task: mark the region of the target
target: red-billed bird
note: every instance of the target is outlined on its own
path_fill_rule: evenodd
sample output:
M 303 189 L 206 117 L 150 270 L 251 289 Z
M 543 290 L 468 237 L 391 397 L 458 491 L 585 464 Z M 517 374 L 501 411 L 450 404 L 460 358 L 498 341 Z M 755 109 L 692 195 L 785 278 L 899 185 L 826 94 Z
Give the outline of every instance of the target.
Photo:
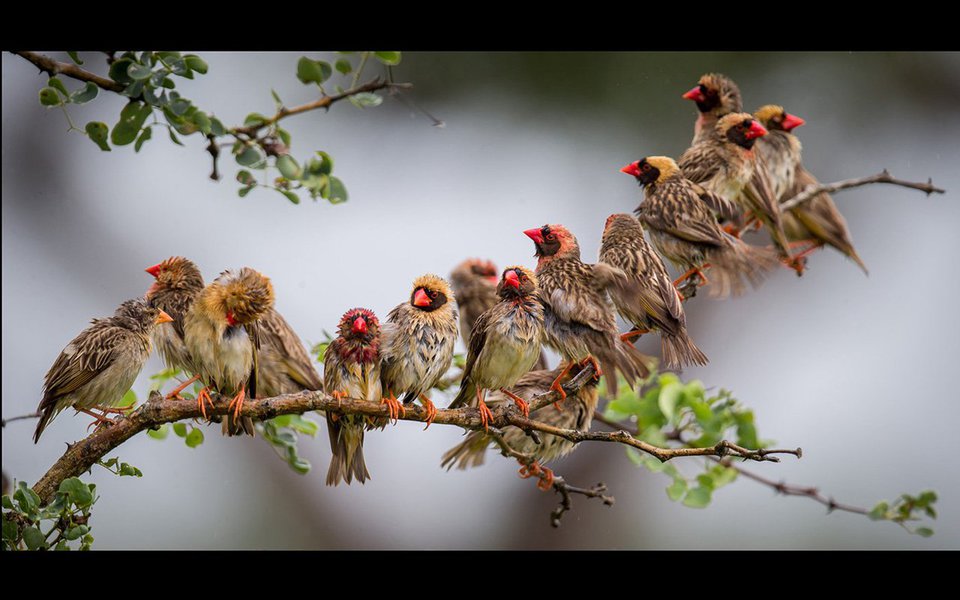
M 475 396 L 485 430 L 493 416 L 484 401 L 484 390 L 497 390 L 513 399 L 526 416 L 529 411 L 525 401 L 507 389 L 534 366 L 539 358 L 543 333 L 544 309 L 537 297 L 538 289 L 537 278 L 533 272 L 523 266 L 511 266 L 505 269 L 496 289 L 500 301 L 478 318 L 472 332 L 464 371 L 459 392 L 449 407 L 456 408 L 471 403 Z
M 393 419 L 405 412 L 397 397 L 405 404 L 419 397 L 427 412 L 428 427 L 437 410 L 426 394 L 448 371 L 452 362 L 458 329 L 458 312 L 455 306 L 456 299 L 448 283 L 440 277 L 430 273 L 415 279 L 409 301 L 396 306 L 389 314 L 383 328 L 383 342 L 381 347 L 383 402 L 389 405 Z
M 372 402 L 380 400 L 382 396 L 380 362 L 380 324 L 374 313 L 366 308 L 353 308 L 343 315 L 338 326 L 339 336 L 329 344 L 324 356 L 324 385 L 331 395 L 339 399 L 346 397 Z M 364 429 L 386 426 L 386 420 L 357 415 L 339 415 L 328 411 L 326 417 L 330 439 L 332 456 L 325 484 L 335 486 L 342 480 L 349 485 L 354 477 L 362 484 L 370 477 L 363 456 Z
M 662 356 L 665 367 L 675 369 L 690 364 L 706 365 L 708 359 L 690 338 L 686 330 L 685 315 L 680 296 L 668 275 L 662 260 L 644 238 L 642 226 L 636 218 L 627 214 L 614 214 L 607 219 L 602 239 L 599 260 L 623 271 L 629 279 L 629 285 L 610 289 L 610 296 L 620 315 L 636 327 L 635 335 L 657 330 L 660 334 Z
M 36 411 L 41 415 L 34 434 L 35 444 L 51 420 L 69 406 L 96 418 L 98 423 L 112 422 L 103 415 L 92 411 L 99 410 L 103 413 L 118 412 L 115 408 L 132 385 L 147 359 L 151 349 L 151 336 L 157 325 L 173 321 L 171 317 L 161 309 L 150 306 L 143 298 L 123 302 L 111 317 L 95 319 L 63 349 L 46 375 L 43 396 Z
M 213 282 L 204 288 L 185 317 L 184 338 L 192 363 L 191 371 L 199 375 L 201 380 L 221 394 L 231 396 L 230 411 L 223 421 L 224 435 L 255 434 L 252 418 L 239 416 L 246 396 L 257 398 L 258 382 L 259 321 L 274 304 L 274 289 L 269 279 L 253 269 L 245 267 L 236 272 L 226 270 Z M 211 399 L 205 387 L 197 397 L 201 412 L 205 412 L 205 403 Z
M 697 273 L 704 283 L 708 281 L 702 270 L 711 266 L 711 294 L 718 297 L 742 293 L 745 288 L 743 278 L 755 286 L 761 283 L 766 271 L 777 265 L 776 253 L 772 250 L 750 246 L 725 232 L 720 226 L 715 215 L 729 215 L 731 208 L 723 198 L 684 177 L 676 163 L 670 157 L 650 156 L 625 166 L 621 171 L 635 177 L 644 191 L 645 199 L 635 211 L 639 221 L 650 231 L 651 241 L 661 255 L 669 260 L 678 268 L 688 270 L 677 282 Z
M 567 362 L 563 375 L 575 364 L 593 363 L 597 375 L 605 375 L 608 389 L 613 397 L 617 392 L 617 373 L 621 372 L 631 387 L 638 378 L 645 377 L 656 363 L 656 359 L 641 353 L 619 336 L 613 309 L 607 294 L 610 288 L 629 284 L 627 276 L 618 269 L 602 263 L 588 264 L 582 262 L 579 245 L 574 235 L 561 225 L 545 225 L 522 232 L 534 242 L 538 259 L 536 271 L 540 289 L 539 296 L 544 307 L 544 341 L 559 352 Z M 552 387 L 562 398 L 566 395 L 559 383 L 561 377 L 557 377 Z
M 699 112 L 699 116 L 695 123 L 695 134 L 691 144 L 695 144 L 712 132 L 717 121 L 722 117 L 728 114 L 742 111 L 742 102 L 739 88 L 730 78 L 718 73 L 710 73 L 702 76 L 695 87 L 683 94 L 682 98 L 694 101 Z
M 769 130 L 769 134 L 759 140 L 757 148 L 767 168 L 775 195 L 780 203 L 795 196 L 811 185 L 819 185 L 818 180 L 802 166 L 802 147 L 798 138 L 792 133 L 793 129 L 806 123 L 803 119 L 787 112 L 779 105 L 765 105 L 756 111 L 754 116 Z M 797 254 L 799 258 L 824 245 L 832 246 L 856 262 L 866 274 L 867 268 L 855 250 L 846 222 L 828 193 L 821 193 L 810 200 L 783 213 L 783 226 L 788 239 L 796 244 L 810 243 L 811 247 Z

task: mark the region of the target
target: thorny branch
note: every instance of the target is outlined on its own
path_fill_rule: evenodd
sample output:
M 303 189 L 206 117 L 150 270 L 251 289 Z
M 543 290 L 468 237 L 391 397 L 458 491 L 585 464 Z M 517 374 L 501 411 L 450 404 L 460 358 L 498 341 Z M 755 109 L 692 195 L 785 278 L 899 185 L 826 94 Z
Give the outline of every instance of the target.
M 944 194 L 945 190 L 934 186 L 930 178 L 927 183 L 912 182 L 895 178 L 885 169 L 881 173 L 866 177 L 845 180 L 827 184 L 811 185 L 792 198 L 781 203 L 780 207 L 782 211 L 789 210 L 813 198 L 821 193 L 830 193 L 845 189 L 876 183 L 884 183 L 897 185 L 922 191 L 929 195 L 933 193 Z
M 20 56 L 35 65 L 42 71 L 47 72 L 51 77 L 61 74 L 80 81 L 91 82 L 105 90 L 120 93 L 125 89 L 124 85 L 81 68 L 75 64 L 57 61 L 46 56 L 34 52 L 24 51 L 10 51 L 14 54 Z

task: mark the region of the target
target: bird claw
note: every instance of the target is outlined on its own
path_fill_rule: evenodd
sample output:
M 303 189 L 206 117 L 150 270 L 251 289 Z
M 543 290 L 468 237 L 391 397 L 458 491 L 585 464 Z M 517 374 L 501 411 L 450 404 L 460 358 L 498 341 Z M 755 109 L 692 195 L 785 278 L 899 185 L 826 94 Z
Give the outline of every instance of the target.
M 429 428 L 437 414 L 437 410 L 435 405 L 425 395 L 421 394 L 419 398 L 423 404 L 424 409 L 426 412 L 426 426 L 424 427 L 424 431 Z
M 210 407 L 213 408 L 214 404 L 212 399 L 208 391 L 208 388 L 204 387 L 198 394 L 197 399 L 198 406 L 204 419 L 210 420 L 206 412 L 206 404 L 209 403 Z
M 193 383 L 199 380 L 199 375 L 195 375 L 189 379 L 178 386 L 169 392 L 165 397 L 166 400 L 185 400 L 181 395 L 180 397 L 180 392 Z
M 515 394 L 504 388 L 500 388 L 500 392 L 512 399 L 516 405 L 525 417 L 529 418 L 529 404 L 524 400 L 520 397 Z
M 232 410 L 234 419 L 238 418 L 243 406 L 245 397 L 245 390 L 241 389 L 235 397 L 231 401 L 228 407 L 228 410 Z
M 346 392 L 336 390 L 331 392 L 331 396 L 337 400 L 338 409 L 342 408 L 341 407 L 341 403 L 343 398 L 347 396 Z
M 541 465 L 536 461 L 526 465 L 522 465 L 518 472 L 520 477 L 525 479 L 536 476 L 541 480 L 537 482 L 537 487 L 542 491 L 547 491 L 552 488 L 555 477 L 552 470 Z
M 488 431 L 489 422 L 493 420 L 494 418 L 492 413 L 485 403 L 481 400 L 479 403 L 477 408 L 480 414 L 481 422 L 484 428 L 485 432 Z
M 401 415 L 405 416 L 405 409 L 401 403 L 393 396 L 386 397 L 381 398 L 381 404 L 386 404 L 389 412 L 388 417 L 389 420 L 393 420 L 395 425 Z

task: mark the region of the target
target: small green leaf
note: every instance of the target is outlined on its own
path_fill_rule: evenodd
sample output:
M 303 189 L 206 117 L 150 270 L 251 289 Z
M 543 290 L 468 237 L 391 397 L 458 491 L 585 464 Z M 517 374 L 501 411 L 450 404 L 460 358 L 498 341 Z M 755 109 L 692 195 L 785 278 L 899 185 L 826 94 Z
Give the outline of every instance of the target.
M 302 171 L 294 158 L 288 155 L 284 155 L 277 158 L 276 165 L 281 174 L 288 179 L 298 179 L 300 176 Z
M 187 434 L 187 424 L 180 422 L 174 423 L 172 427 L 174 432 L 178 437 L 185 438 Z
M 169 424 L 163 424 L 157 430 L 149 429 L 147 431 L 147 435 L 152 438 L 158 440 L 163 440 L 167 438 L 169 433 Z
M 248 187 L 245 187 L 238 190 L 238 195 L 242 198 L 249 194 L 255 187 L 256 186 L 252 186 Z
M 65 86 L 59 78 L 55 77 L 50 77 L 48 81 L 48 86 L 55 88 L 58 91 L 65 97 L 69 97 L 70 94 Z
M 206 74 L 208 70 L 208 64 L 198 56 L 193 54 L 188 54 L 183 57 L 183 59 L 187 67 L 192 70 L 201 74 Z
M 312 83 L 321 84 L 332 75 L 332 69 L 330 65 L 323 61 L 316 61 L 302 56 L 298 61 L 297 66 L 297 77 L 302 83 L 307 84 Z
M 311 464 L 306 460 L 298 457 L 294 459 L 287 462 L 298 474 L 304 475 L 308 473 L 311 469 Z
M 931 528 L 925 527 L 919 527 L 913 532 L 923 537 L 928 537 L 933 536 L 934 532 Z
M 103 151 L 112 151 L 107 142 L 109 130 L 108 126 L 103 122 L 91 122 L 86 123 L 85 131 L 93 142 Z
M 263 161 L 263 156 L 257 148 L 253 146 L 246 146 L 242 152 L 236 156 L 236 162 L 243 166 L 253 167 Z
M 212 124 L 210 119 L 203 111 L 197 111 L 192 116 L 192 120 L 204 135 L 207 135 L 211 133 L 211 126 Z
M 85 87 L 73 93 L 70 98 L 73 103 L 79 104 L 83 104 L 96 98 L 99 92 L 99 87 L 90 82 L 87 82 Z
M 145 127 L 141 132 L 135 143 L 135 152 L 139 152 L 143 144 L 152 137 L 152 127 Z
M 683 393 L 683 386 L 679 383 L 671 382 L 661 388 L 658 400 L 658 406 L 663 414 L 667 417 L 668 421 L 673 421 L 676 416 L 676 409 L 679 403 Z
M 12 510 L 14 506 L 12 500 L 12 499 L 9 495 L 5 494 L 2 497 L 2 509 Z
M 871 520 L 882 520 L 886 518 L 886 514 L 889 507 L 887 502 L 882 501 L 875 505 L 868 515 Z
M 271 95 L 275 102 L 278 107 L 282 106 L 283 104 L 282 100 L 274 89 L 271 89 Z
M 137 396 L 133 389 L 129 389 L 125 394 L 117 406 L 121 408 L 131 406 L 135 404 L 137 400 Z
M 72 541 L 79 539 L 85 532 L 82 531 L 81 526 L 70 527 L 64 534 L 64 538 L 67 540 Z
M 246 186 L 256 185 L 256 180 L 250 172 L 246 170 L 240 170 L 236 176 L 237 181 Z
M 361 107 L 374 107 L 380 105 L 382 102 L 383 98 L 375 93 L 371 92 L 361 92 L 350 97 L 350 101 L 355 105 Z
M 29 550 L 36 550 L 40 548 L 47 548 L 47 543 L 45 537 L 39 529 L 39 528 L 31 526 L 24 529 L 22 533 L 23 540 Z
M 127 476 L 142 477 L 142 472 L 138 468 L 127 463 L 123 463 L 120 465 L 119 474 L 121 476 Z
M 263 124 L 267 122 L 267 117 L 259 113 L 249 113 L 245 118 L 244 122 L 244 126 L 252 126 L 259 125 Z
M 133 64 L 133 61 L 128 58 L 121 58 L 110 65 L 108 73 L 110 78 L 120 84 L 127 85 L 133 81 L 127 73 L 128 67 Z
M 18 527 L 16 523 L 8 519 L 4 518 L 2 524 L 2 537 L 4 540 L 13 541 L 17 539 L 18 535 Z
M 278 189 L 278 191 L 286 197 L 291 203 L 296 204 L 300 204 L 300 198 L 295 192 L 287 190 Z
M 284 129 L 277 127 L 276 132 L 278 136 L 287 148 L 291 147 L 291 137 L 289 133 Z
M 210 132 L 217 137 L 226 135 L 226 129 L 220 120 L 215 117 L 210 117 Z
M 111 132 L 111 142 L 116 145 L 126 145 L 134 142 L 148 116 L 152 113 L 152 107 L 147 104 L 139 102 L 130 102 L 122 109 L 120 119 Z
M 293 414 L 289 426 L 291 427 L 300 433 L 314 437 L 319 432 L 319 426 L 316 421 L 301 415 Z
M 64 103 L 63 101 L 55 89 L 51 87 L 44 87 L 39 92 L 39 100 L 41 105 L 50 107 L 51 106 L 58 106 Z
M 199 428 L 194 427 L 186 437 L 185 440 L 186 445 L 191 448 L 194 448 L 202 444 L 204 440 L 204 436 L 202 432 Z
M 666 493 L 671 501 L 677 501 L 681 499 L 688 488 L 687 481 L 682 478 L 676 478 L 671 485 L 666 488 Z
M 329 200 L 331 204 L 337 204 L 345 202 L 348 200 L 348 193 L 342 181 L 338 177 L 330 176 L 330 195 Z
M 399 64 L 401 60 L 401 51 L 375 51 L 374 54 L 377 59 L 385 65 L 392 66 Z
M 175 82 L 168 77 L 164 77 L 160 82 L 160 86 L 166 89 L 175 89 Z
M 63 481 L 57 490 L 61 493 L 67 494 L 71 502 L 80 507 L 86 507 L 93 503 L 93 495 L 89 486 L 76 477 L 72 477 Z
M 335 63 L 335 69 L 342 74 L 349 74 L 352 70 L 352 65 L 349 60 L 343 59 L 338 59 Z
M 13 498 L 17 503 L 22 513 L 32 513 L 38 509 L 40 502 L 40 498 L 24 481 L 20 481 L 14 494 Z
M 168 129 L 169 136 L 172 142 L 180 146 L 183 146 L 183 144 L 174 133 L 173 129 Z
M 75 51 L 67 51 L 68 56 L 77 64 L 79 65 L 83 65 L 85 63 L 79 57 L 77 52 Z
M 708 488 L 699 486 L 690 490 L 684 499 L 683 504 L 688 507 L 693 508 L 704 508 L 709 505 L 712 495 L 712 491 Z
M 152 74 L 152 70 L 147 66 L 132 61 L 127 68 L 127 74 L 129 78 L 135 81 L 140 81 L 148 79 Z

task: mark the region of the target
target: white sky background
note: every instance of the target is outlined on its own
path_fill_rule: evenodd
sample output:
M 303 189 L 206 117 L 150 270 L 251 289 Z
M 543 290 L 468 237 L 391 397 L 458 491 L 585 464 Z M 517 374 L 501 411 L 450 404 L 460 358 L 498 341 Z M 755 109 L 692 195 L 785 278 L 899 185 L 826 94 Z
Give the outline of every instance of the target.
M 405 423 L 368 435 L 364 453 L 374 479 L 365 486 L 324 487 L 329 451 L 326 430 L 299 445 L 315 469 L 305 477 L 293 474 L 262 440 L 224 439 L 212 426 L 202 447 L 192 450 L 172 436 L 161 443 L 139 435 L 114 453 L 143 470 L 143 479 L 117 478 L 98 467 L 88 477 L 101 493 L 92 522 L 97 548 L 955 548 L 960 546 L 959 483 L 951 440 L 960 414 L 953 373 L 959 356 L 956 264 L 959 115 L 937 93 L 960 86 L 958 55 L 932 57 L 842 54 L 625 56 L 597 55 L 600 86 L 584 91 L 577 68 L 539 91 L 508 72 L 515 57 L 501 55 L 485 70 L 479 57 L 406 55 L 396 77 L 418 85 L 412 98 L 447 123 L 442 130 L 395 100 L 364 112 L 346 104 L 287 120 L 298 161 L 319 148 L 330 152 L 352 198 L 346 205 L 292 204 L 268 189 L 238 198 L 234 161 L 224 150 L 221 183 L 209 181 L 210 159 L 196 135 L 177 148 L 158 130 L 137 156 L 130 145 L 104 154 L 82 135 L 67 132 L 62 113 L 39 106 L 36 93 L 45 81 L 24 59 L 2 55 L 3 416 L 35 410 L 45 372 L 63 346 L 95 316 L 109 315 L 122 300 L 144 293 L 151 280 L 142 269 L 176 253 L 193 258 L 209 280 L 224 268 L 249 265 L 267 273 L 276 285 L 278 307 L 307 343 L 319 340 L 347 308 L 364 305 L 382 315 L 409 296 L 411 279 L 424 272 L 446 273 L 467 255 L 534 266 L 532 245 L 520 231 L 547 222 L 565 224 L 578 235 L 586 259 L 594 260 L 605 217 L 635 208 L 641 192 L 618 168 L 646 154 L 678 154 L 688 145 L 696 110 L 680 97 L 705 70 L 725 70 L 739 82 L 749 109 L 773 100 L 808 120 L 800 131 L 806 165 L 824 181 L 871 174 L 886 166 L 897 176 L 922 181 L 929 176 L 949 194 L 934 197 L 892 186 L 872 186 L 835 195 L 871 276 L 832 250 L 815 254 L 802 280 L 782 269 L 757 291 L 724 303 L 698 297 L 687 305 L 689 330 L 712 361 L 683 375 L 730 389 L 755 411 L 761 436 L 804 451 L 804 459 L 747 466 L 770 478 L 817 486 L 841 502 L 864 505 L 933 487 L 941 494 L 935 536 L 927 541 L 893 526 L 842 513 L 824 516 L 824 507 L 805 499 L 779 497 L 747 479 L 717 491 L 708 510 L 691 510 L 666 499 L 667 478 L 634 468 L 618 446 L 587 445 L 553 467 L 576 485 L 605 481 L 618 502 L 611 509 L 577 496 L 559 531 L 549 528 L 548 515 L 558 499 L 517 478 L 515 464 L 491 453 L 480 470 L 446 473 L 439 468 L 440 453 L 460 439 L 458 429 Z M 271 112 L 271 86 L 291 106 L 314 97 L 294 76 L 297 54 L 205 53 L 210 74 L 177 84 L 185 95 L 229 125 L 241 122 L 246 112 Z M 3 471 L 34 482 L 89 423 L 67 411 L 52 423 L 35 447 L 30 423 L 12 423 L 3 432 Z M 70 111 L 75 122 L 115 122 L 124 100 L 111 95 Z M 142 395 L 159 361 L 151 359 L 135 388 Z M 701 465 L 691 460 L 680 467 L 692 475 Z M 470 60 L 472 79 L 459 68 Z

